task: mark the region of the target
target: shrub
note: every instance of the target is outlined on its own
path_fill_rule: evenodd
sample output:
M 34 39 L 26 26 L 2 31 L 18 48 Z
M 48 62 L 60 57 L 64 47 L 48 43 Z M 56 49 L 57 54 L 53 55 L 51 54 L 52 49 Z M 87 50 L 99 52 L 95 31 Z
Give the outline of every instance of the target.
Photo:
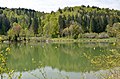
M 103 32 L 99 34 L 98 37 L 98 38 L 102 39 L 103 38 L 109 38 L 109 35 L 107 33 Z
M 95 38 L 99 35 L 96 33 L 86 33 L 82 35 L 84 36 L 82 37 L 87 38 Z
M 120 32 L 120 23 L 114 23 L 112 26 L 108 25 L 107 24 L 106 30 L 109 35 L 109 36 L 113 37 L 117 37 Z
M 83 38 L 83 34 L 81 32 L 78 36 L 78 38 Z

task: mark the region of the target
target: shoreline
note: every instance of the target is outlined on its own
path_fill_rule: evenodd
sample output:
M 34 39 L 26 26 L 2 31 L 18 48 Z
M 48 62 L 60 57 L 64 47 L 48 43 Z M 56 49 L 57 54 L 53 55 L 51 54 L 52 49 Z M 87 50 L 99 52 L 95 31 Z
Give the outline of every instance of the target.
M 31 43 L 31 42 L 35 43 L 39 42 L 50 43 L 90 43 L 88 42 L 94 43 L 98 43 L 102 42 L 102 43 L 106 42 L 113 43 L 119 42 L 119 39 L 117 38 L 102 38 L 104 39 L 96 38 L 81 38 L 77 39 L 67 38 L 49 38 L 35 37 L 29 37 L 29 40 L 28 38 L 25 40 L 18 40 L 17 44 L 18 43 L 20 42 L 21 43 Z M 4 40 L 0 41 L 2 43 L 13 43 L 16 41 L 11 40 L 13 41 L 6 40 L 8 39 L 2 39 Z

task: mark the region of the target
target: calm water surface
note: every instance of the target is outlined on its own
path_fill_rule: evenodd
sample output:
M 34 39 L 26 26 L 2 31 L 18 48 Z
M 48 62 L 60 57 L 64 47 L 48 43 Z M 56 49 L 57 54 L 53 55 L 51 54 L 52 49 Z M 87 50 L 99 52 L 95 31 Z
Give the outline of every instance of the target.
M 8 68 L 16 70 L 15 71 L 13 78 L 13 79 L 21 73 L 22 73 L 22 79 L 100 79 L 100 74 L 103 73 L 101 74 L 108 72 L 107 69 L 111 69 L 117 67 L 119 67 L 119 64 L 118 66 L 110 65 L 105 65 L 108 63 L 103 62 L 99 65 L 98 65 L 91 63 L 91 60 L 95 57 L 99 57 L 101 58 L 100 61 L 105 61 L 104 60 L 104 59 L 102 60 L 102 56 L 108 56 L 113 54 L 111 51 L 112 49 L 118 51 L 118 52 L 120 51 L 119 47 L 113 46 L 112 44 L 106 43 L 88 43 L 84 44 L 70 43 L 57 44 L 53 43 L 52 44 L 44 43 L 38 43 L 34 44 L 13 44 L 9 45 L 7 44 L 1 45 L 1 48 L 4 49 L 9 46 L 11 50 L 11 53 L 8 58 L 9 59 L 7 63 Z M 7 75 L 5 74 L 4 74 L 5 76 Z M 7 79 L 6 77 L 5 79 Z

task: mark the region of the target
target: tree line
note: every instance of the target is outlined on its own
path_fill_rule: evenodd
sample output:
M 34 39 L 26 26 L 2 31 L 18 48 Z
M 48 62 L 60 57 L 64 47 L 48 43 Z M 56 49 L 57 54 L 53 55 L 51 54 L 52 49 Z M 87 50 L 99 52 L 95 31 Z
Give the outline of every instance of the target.
M 51 13 L 46 13 L 33 10 L 29 9 L 21 8 L 11 8 L 11 9 L 4 7 L 0 7 L 0 34 L 3 35 L 7 35 L 11 38 L 19 37 L 20 36 L 24 37 L 28 36 L 39 36 L 44 37 L 42 36 L 49 37 L 54 37 L 52 38 L 59 37 L 64 37 L 69 36 L 77 39 L 79 34 L 90 33 L 96 33 L 107 32 L 108 30 L 107 26 L 111 27 L 115 25 L 114 23 L 116 23 L 120 22 L 120 11 L 118 10 L 111 9 L 107 8 L 101 8 L 94 6 L 90 7 L 89 5 L 87 6 L 81 5 L 83 6 L 67 7 L 63 8 L 65 9 L 61 9 L 59 8 L 57 12 L 51 11 Z M 109 32 L 108 34 L 110 34 Z

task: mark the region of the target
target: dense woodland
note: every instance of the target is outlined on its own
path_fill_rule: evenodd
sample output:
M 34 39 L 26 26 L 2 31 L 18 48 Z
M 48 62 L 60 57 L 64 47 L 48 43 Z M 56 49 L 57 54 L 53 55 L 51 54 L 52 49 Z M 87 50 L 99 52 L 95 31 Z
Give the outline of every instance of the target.
M 103 35 L 107 33 L 108 35 L 112 37 L 117 37 L 115 36 L 119 35 L 120 27 L 120 10 L 116 10 L 107 8 L 100 8 L 95 6 L 89 7 L 91 6 L 87 6 L 81 5 L 83 6 L 69 7 L 65 7 L 64 9 L 60 9 L 60 7 L 57 12 L 51 11 L 51 13 L 46 13 L 33 10 L 29 9 L 21 8 L 11 8 L 11 9 L 4 7 L 0 7 L 0 34 L 3 35 L 9 36 L 9 39 L 20 37 L 24 37 L 37 36 L 50 38 L 49 37 L 55 38 L 60 37 L 67 37 L 76 38 L 80 37 L 85 34 L 91 36 L 88 34 L 93 34 L 93 35 L 102 33 Z

